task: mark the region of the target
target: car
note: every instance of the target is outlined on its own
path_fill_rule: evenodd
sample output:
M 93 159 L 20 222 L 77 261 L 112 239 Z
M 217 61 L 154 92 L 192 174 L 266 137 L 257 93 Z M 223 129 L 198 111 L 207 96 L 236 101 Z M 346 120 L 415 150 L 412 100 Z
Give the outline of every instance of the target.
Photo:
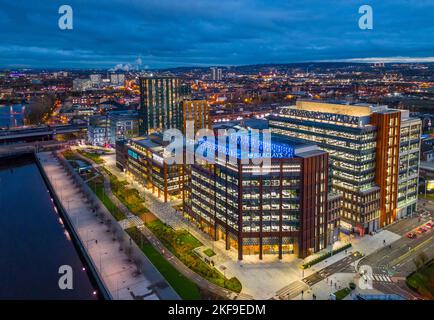
M 417 231 L 417 233 L 421 234 L 426 232 L 427 230 L 427 229 L 423 227 L 419 227 L 416 231 Z
M 433 227 L 433 224 L 432 223 L 428 223 L 424 226 L 430 229 L 434 228 Z
M 407 236 L 409 239 L 413 239 L 417 237 L 416 233 L 414 232 L 409 232 L 408 234 L 407 232 Z

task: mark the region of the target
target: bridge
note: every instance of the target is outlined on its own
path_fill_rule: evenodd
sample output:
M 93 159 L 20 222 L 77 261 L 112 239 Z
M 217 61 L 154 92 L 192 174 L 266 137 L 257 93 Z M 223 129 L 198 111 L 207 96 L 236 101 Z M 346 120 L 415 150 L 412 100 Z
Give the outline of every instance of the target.
M 87 125 L 75 125 L 70 124 L 66 125 L 55 125 L 49 126 L 49 125 L 30 127 L 24 127 L 16 128 L 5 130 L 0 130 L 0 144 L 5 144 L 21 142 L 42 141 L 53 140 L 57 134 L 61 134 L 83 132 L 87 129 Z

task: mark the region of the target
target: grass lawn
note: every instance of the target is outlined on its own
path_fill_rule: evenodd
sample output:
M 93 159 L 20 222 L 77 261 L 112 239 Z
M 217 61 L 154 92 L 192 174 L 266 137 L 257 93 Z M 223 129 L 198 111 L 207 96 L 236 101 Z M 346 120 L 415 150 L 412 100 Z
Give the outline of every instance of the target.
M 105 160 L 101 159 L 100 155 L 95 153 L 87 152 L 81 150 L 77 150 L 81 155 L 92 160 L 93 161 L 97 164 L 103 164 Z
M 98 177 L 88 182 L 88 185 L 102 202 L 116 220 L 119 221 L 125 219 L 125 217 L 123 214 L 111 200 L 104 191 L 102 177 Z
M 432 300 L 434 299 L 434 263 L 432 263 L 422 268 L 418 271 L 414 273 L 407 278 L 407 285 L 418 293 L 425 298 Z
M 344 288 L 334 293 L 336 297 L 336 300 L 342 300 L 351 293 L 351 289 L 347 287 L 348 288 Z
M 194 300 L 200 299 L 200 293 L 198 288 L 196 284 L 176 270 L 153 246 L 148 243 L 140 232 L 135 227 L 127 230 L 128 234 L 133 238 L 136 243 L 140 246 L 141 242 L 140 237 L 144 238 L 143 244 L 141 248 L 144 253 L 148 258 L 164 277 L 181 298 L 185 300 Z
M 215 252 L 211 249 L 209 248 L 203 251 L 205 255 L 208 255 L 206 256 L 211 257 L 215 255 Z

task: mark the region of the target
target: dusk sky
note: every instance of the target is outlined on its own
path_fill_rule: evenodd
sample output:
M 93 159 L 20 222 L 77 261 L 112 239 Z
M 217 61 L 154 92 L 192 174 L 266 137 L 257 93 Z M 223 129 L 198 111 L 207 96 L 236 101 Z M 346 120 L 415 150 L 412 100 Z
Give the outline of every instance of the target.
M 122 0 L 61 0 L 0 0 L 0 68 L 109 68 L 118 65 L 131 65 L 140 64 L 140 68 L 160 68 L 182 66 L 241 65 L 264 63 L 281 63 L 359 59 L 368 58 L 388 58 L 405 61 L 409 58 L 424 61 L 434 61 L 434 0 L 387 0 L 367 1 L 345 0 L 340 1 L 324 0 Z M 73 30 L 60 30 L 58 26 L 58 8 L 66 3 L 73 8 Z M 361 30 L 358 25 L 360 5 L 372 5 L 374 20 L 373 30 Z

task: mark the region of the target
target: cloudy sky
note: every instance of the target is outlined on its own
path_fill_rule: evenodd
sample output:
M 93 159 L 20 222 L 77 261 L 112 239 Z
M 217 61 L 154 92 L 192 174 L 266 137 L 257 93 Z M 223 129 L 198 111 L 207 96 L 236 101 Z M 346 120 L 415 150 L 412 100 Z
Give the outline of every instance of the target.
M 434 61 L 434 0 L 341 0 L 108 0 L 0 0 L 0 68 L 36 67 L 41 68 L 109 68 L 118 65 L 133 65 L 140 62 L 142 68 L 159 68 L 179 66 L 240 65 L 262 63 L 284 63 L 309 61 L 351 60 L 372 61 L 371 58 Z M 361 30 L 358 25 L 360 5 L 372 5 L 374 21 L 373 30 Z M 59 6 L 67 4 L 73 8 L 73 30 L 59 30 Z

